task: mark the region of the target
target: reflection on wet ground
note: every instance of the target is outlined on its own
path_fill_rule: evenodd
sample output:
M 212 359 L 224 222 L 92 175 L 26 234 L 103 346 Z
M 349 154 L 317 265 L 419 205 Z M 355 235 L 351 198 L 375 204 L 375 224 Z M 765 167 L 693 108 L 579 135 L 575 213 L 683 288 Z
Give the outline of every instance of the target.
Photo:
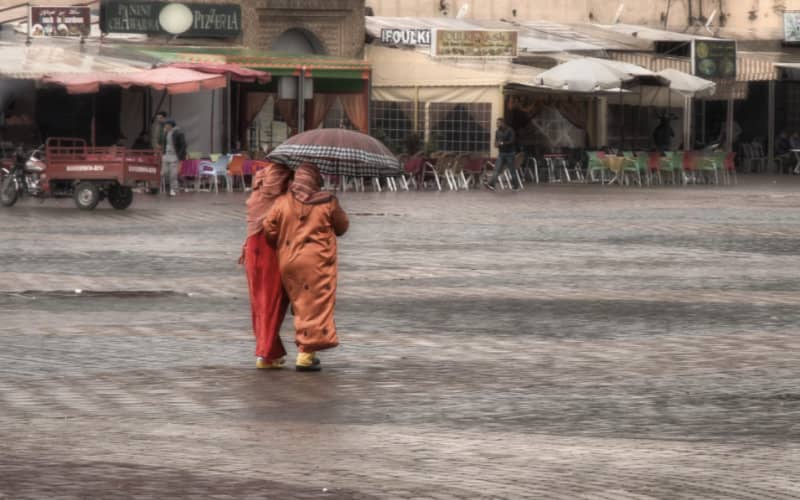
M 189 194 L 175 200 L 138 196 L 131 211 L 78 212 L 67 202 L 24 203 L 0 214 L 0 498 L 206 497 L 211 498 L 800 498 L 799 394 L 800 302 L 800 182 L 747 177 L 733 188 L 625 189 L 578 186 L 535 187 L 522 193 L 455 193 L 343 194 L 340 199 L 352 218 L 352 232 L 341 240 L 341 275 L 337 317 L 343 346 L 322 356 L 325 369 L 319 375 L 254 370 L 245 281 L 236 263 L 241 245 L 243 195 Z M 284 325 L 283 338 L 291 345 L 291 316 Z

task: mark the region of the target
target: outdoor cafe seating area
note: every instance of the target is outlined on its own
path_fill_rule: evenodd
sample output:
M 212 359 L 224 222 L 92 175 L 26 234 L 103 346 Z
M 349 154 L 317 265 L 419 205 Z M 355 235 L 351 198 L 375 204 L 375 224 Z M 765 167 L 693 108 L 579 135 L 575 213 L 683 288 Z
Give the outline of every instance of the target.
M 580 150 L 536 155 L 522 152 L 515 155 L 515 162 L 522 185 L 582 183 L 639 187 L 667 185 L 684 186 L 692 184 L 723 185 L 736 183 L 735 153 L 696 151 L 639 152 L 629 151 L 613 152 Z M 365 178 L 324 175 L 327 189 L 345 191 L 401 191 L 420 190 L 453 191 L 479 189 L 490 179 L 497 159 L 478 153 L 467 154 L 447 152 L 439 152 L 431 154 L 399 155 L 401 170 L 396 176 Z M 247 154 L 209 155 L 190 153 L 189 158 L 182 162 L 179 176 L 186 190 L 212 192 L 240 190 L 247 192 L 252 175 L 269 164 L 266 160 L 251 159 Z M 497 189 L 512 189 L 511 173 L 507 170 L 498 178 Z
M 720 185 L 736 183 L 735 153 L 690 151 L 638 152 L 571 151 L 538 155 L 519 153 L 515 155 L 515 163 L 523 185 L 530 184 L 594 183 L 608 185 L 649 187 L 659 185 L 685 186 L 691 184 L 713 184 Z M 489 179 L 495 167 L 496 159 L 479 154 L 435 153 L 429 157 L 421 154 L 399 157 L 404 169 L 399 181 L 394 183 L 404 189 L 463 190 L 478 189 Z M 510 172 L 506 170 L 498 179 L 497 189 L 510 189 L 512 185 Z

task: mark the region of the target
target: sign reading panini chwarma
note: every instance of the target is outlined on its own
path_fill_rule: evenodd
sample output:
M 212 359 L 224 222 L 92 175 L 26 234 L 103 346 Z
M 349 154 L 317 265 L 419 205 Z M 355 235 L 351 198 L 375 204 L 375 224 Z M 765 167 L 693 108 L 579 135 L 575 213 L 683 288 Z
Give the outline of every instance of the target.
M 381 30 L 381 43 L 387 45 L 423 46 L 429 46 L 431 43 L 431 29 L 389 29 L 385 28 Z
M 103 33 L 126 33 L 155 34 L 174 33 L 164 25 L 165 17 L 161 12 L 183 11 L 185 6 L 191 13 L 191 18 L 187 24 L 188 29 L 180 34 L 181 37 L 233 37 L 239 35 L 242 30 L 241 8 L 239 4 L 189 4 L 165 2 L 151 2 L 116 0 L 101 2 L 100 26 Z M 172 8 L 179 5 L 181 9 Z
M 713 79 L 732 80 L 736 79 L 737 73 L 737 49 L 735 40 L 717 40 L 697 39 L 692 42 L 692 64 L 693 74 L 707 79 Z
M 516 57 L 518 48 L 518 32 L 508 30 L 451 30 L 437 29 L 433 31 L 432 50 L 432 55 L 437 56 L 495 57 Z
M 75 37 L 85 37 L 90 35 L 90 7 L 60 7 L 30 6 L 31 36 L 38 37 L 58 36 Z

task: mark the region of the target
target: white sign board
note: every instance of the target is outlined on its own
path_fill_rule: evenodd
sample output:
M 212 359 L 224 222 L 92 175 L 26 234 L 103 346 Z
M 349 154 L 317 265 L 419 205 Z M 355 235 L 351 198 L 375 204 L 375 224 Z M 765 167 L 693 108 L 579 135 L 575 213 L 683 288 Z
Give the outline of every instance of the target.
M 784 41 L 796 43 L 800 41 L 800 12 L 795 11 L 793 12 L 784 12 Z
M 381 43 L 387 45 L 423 46 L 431 46 L 431 29 L 387 29 L 385 28 L 381 30 Z

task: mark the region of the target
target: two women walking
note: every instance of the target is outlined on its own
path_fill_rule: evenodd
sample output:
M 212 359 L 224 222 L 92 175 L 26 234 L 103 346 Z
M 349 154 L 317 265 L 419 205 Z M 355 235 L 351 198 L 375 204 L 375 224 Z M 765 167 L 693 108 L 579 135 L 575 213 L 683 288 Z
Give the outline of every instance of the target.
M 242 251 L 250 293 L 253 329 L 256 339 L 257 368 L 279 368 L 283 366 L 286 352 L 278 334 L 289 302 L 291 303 L 295 327 L 295 341 L 298 349 L 296 371 L 319 371 L 321 367 L 316 352 L 338 346 L 334 314 L 337 277 L 337 238 L 346 232 L 349 224 L 347 216 L 333 194 L 322 191 L 322 178 L 317 167 L 310 164 L 302 164 L 292 176 L 291 170 L 281 164 L 273 163 L 254 176 L 252 193 L 247 203 L 248 236 Z

